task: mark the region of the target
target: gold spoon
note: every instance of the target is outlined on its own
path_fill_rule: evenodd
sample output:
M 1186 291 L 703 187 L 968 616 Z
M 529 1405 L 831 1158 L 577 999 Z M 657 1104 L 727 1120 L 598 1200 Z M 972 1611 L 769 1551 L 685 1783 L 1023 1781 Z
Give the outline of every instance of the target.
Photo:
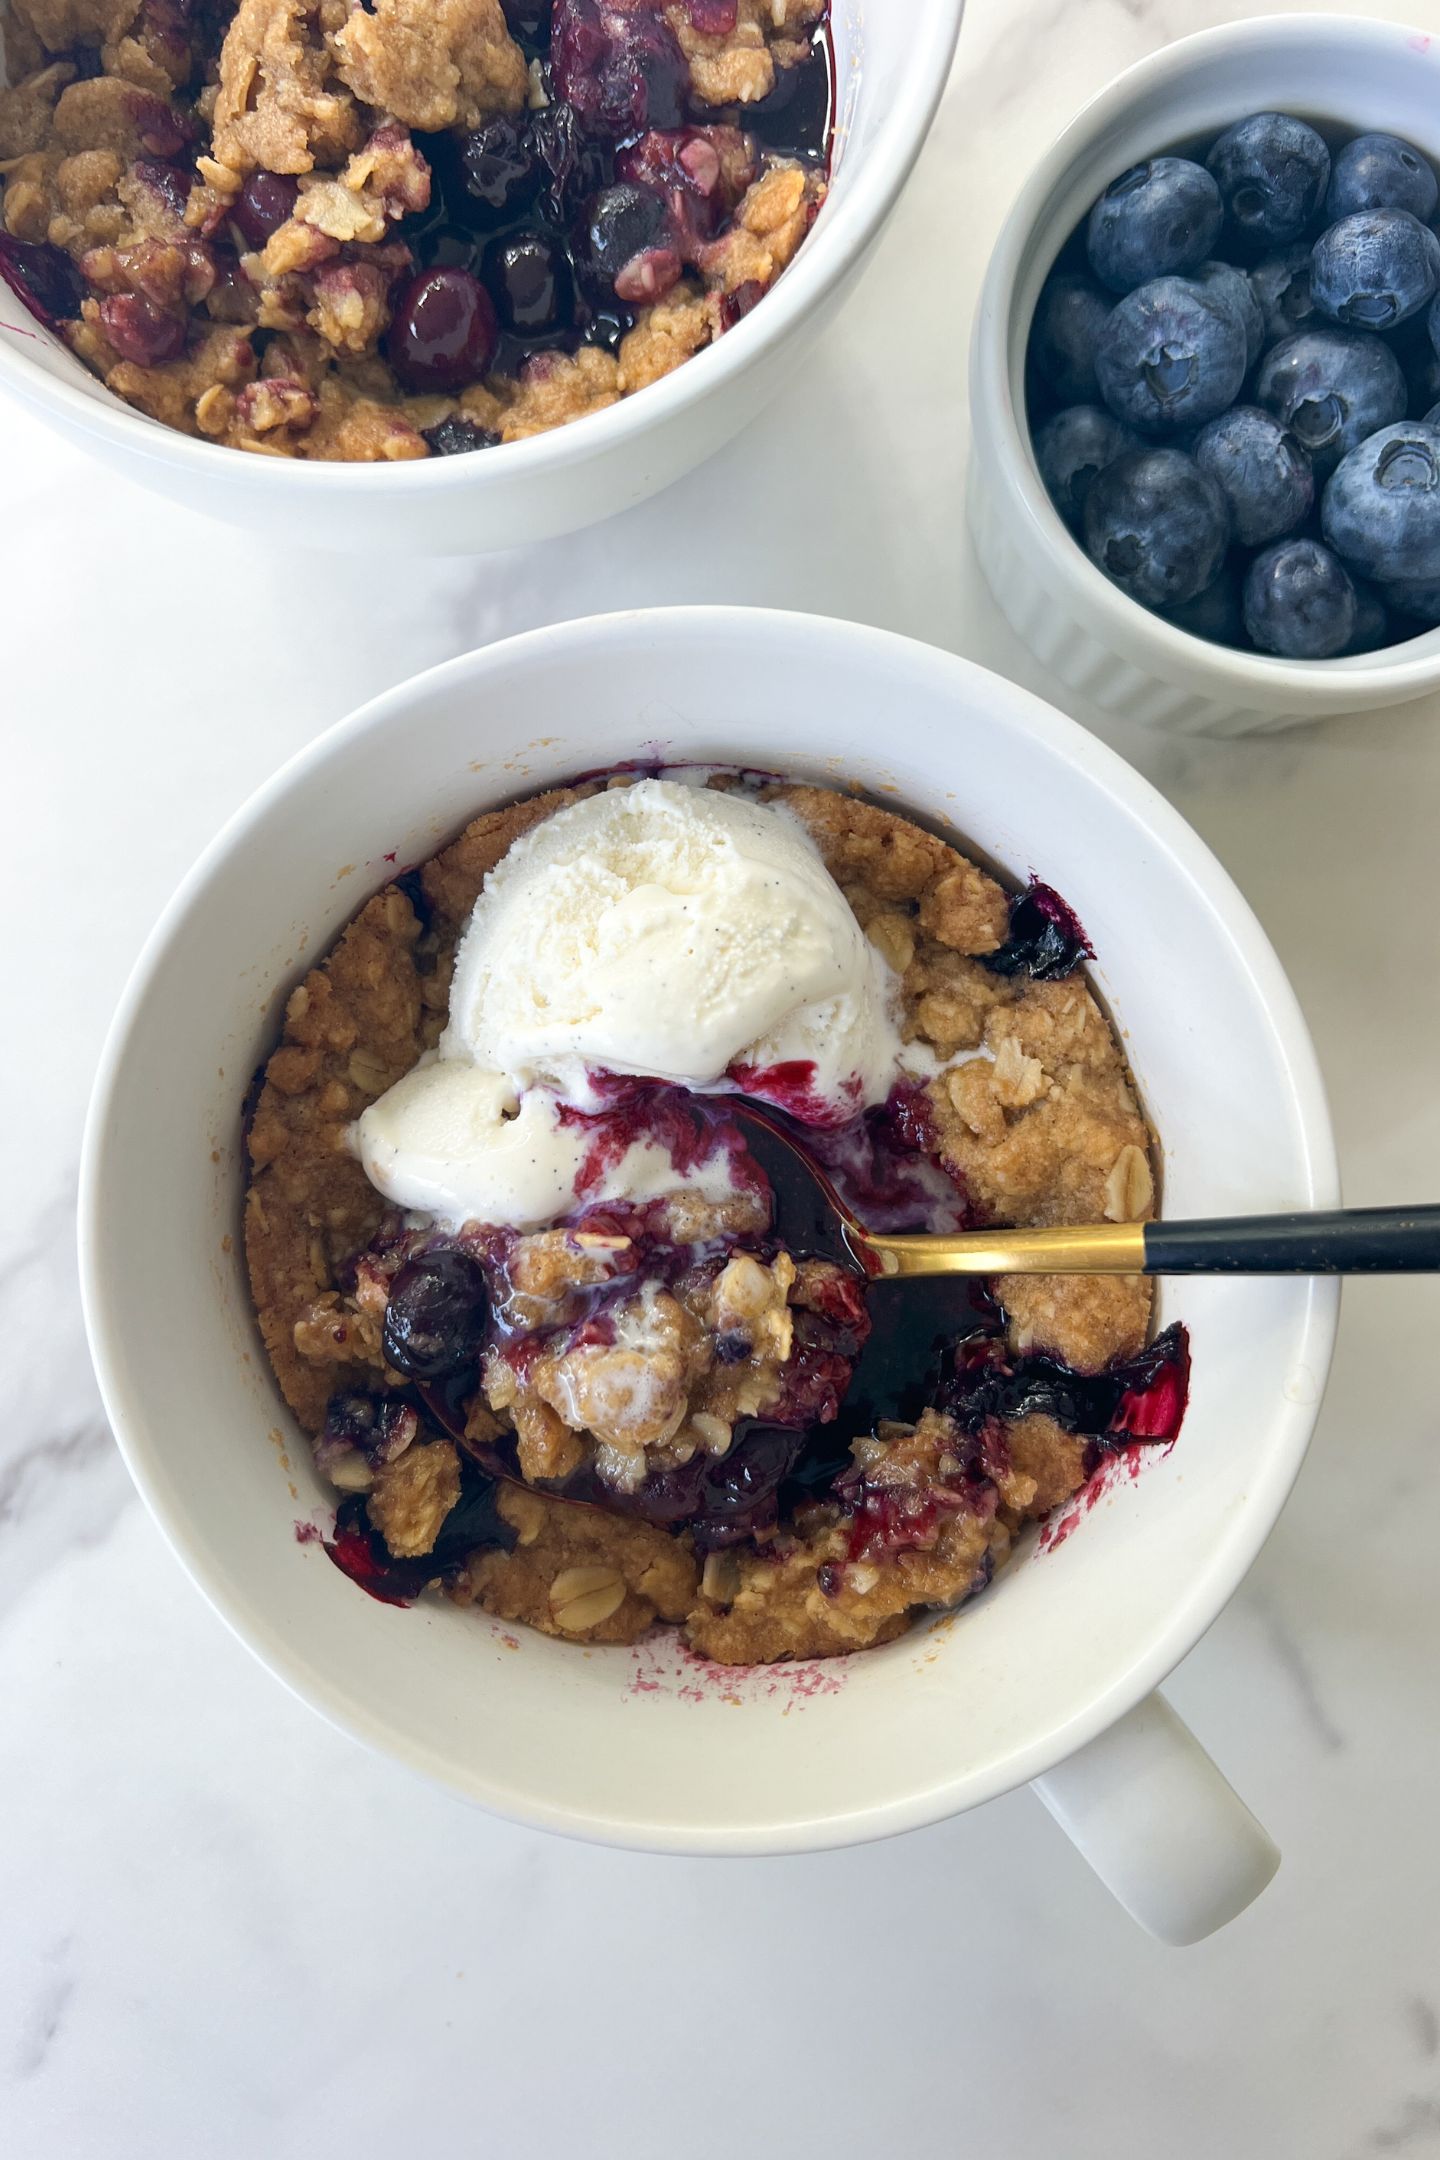
M 944 1235 L 892 1235 L 867 1231 L 850 1210 L 830 1180 L 785 1126 L 750 1101 L 733 1104 L 734 1115 L 763 1129 L 786 1148 L 824 1202 L 846 1251 L 865 1275 L 879 1279 L 905 1276 L 1116 1273 L 1154 1275 L 1215 1274 L 1241 1275 L 1440 1272 L 1440 1206 L 1326 1210 L 1184 1222 L 1160 1221 L 1019 1229 L 995 1228 Z

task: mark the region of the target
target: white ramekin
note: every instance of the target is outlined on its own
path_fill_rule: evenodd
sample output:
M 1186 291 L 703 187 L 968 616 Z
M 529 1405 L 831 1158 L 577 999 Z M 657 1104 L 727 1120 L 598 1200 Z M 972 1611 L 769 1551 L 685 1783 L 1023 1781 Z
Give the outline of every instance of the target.
M 653 387 L 571 427 L 484 453 L 387 465 L 329 464 L 247 455 L 164 428 L 114 397 L 0 285 L 0 381 L 55 426 L 137 479 L 189 507 L 295 544 L 374 553 L 478 553 L 543 540 L 625 510 L 665 487 L 723 447 L 800 368 L 856 278 L 918 157 L 944 90 L 965 0 L 907 0 L 902 8 L 834 0 L 839 110 L 834 182 L 828 202 L 794 262 L 762 305 L 717 343 Z
M 975 325 L 970 383 L 972 430 L 967 506 L 979 557 L 998 605 L 1017 634 L 1063 684 L 1109 712 L 1184 732 L 1239 735 L 1411 700 L 1440 686 L 1440 630 L 1385 651 L 1327 662 L 1294 662 L 1224 648 L 1177 630 L 1118 592 L 1088 558 L 1051 507 L 1032 459 L 1024 402 L 1025 347 L 1040 288 L 1064 243 L 1110 180 L 1130 165 L 1259 110 L 1278 109 L 1411 138 L 1440 164 L 1440 37 L 1369 19 L 1310 14 L 1270 17 L 1209 30 L 1174 44 L 1129 70 L 1074 120 L 1024 187 L 1001 232 L 984 285 Z
M 857 783 L 965 837 L 1021 879 L 1037 865 L 1076 905 L 1100 956 L 1098 971 L 1163 1143 L 1167 1207 L 1188 1215 L 1334 1203 L 1338 1181 L 1325 1101 L 1305 1025 L 1273 950 L 1224 871 L 1173 810 L 1109 749 L 1029 694 L 957 657 L 834 619 L 705 608 L 635 613 L 564 625 L 483 649 L 392 690 L 304 750 L 236 815 L 172 900 L 126 991 L 102 1061 L 86 1136 L 79 1217 L 87 1324 L 108 1412 L 133 1475 L 188 1571 L 243 1640 L 301 1697 L 349 1732 L 488 1807 L 537 1826 L 644 1849 L 737 1855 L 810 1849 L 894 1833 L 972 1806 L 1031 1778 L 1126 1906 L 1169 1940 L 1190 1940 L 1231 1918 L 1269 1879 L 1274 1848 L 1153 1690 L 1212 1622 L 1261 1548 L 1300 1467 L 1329 1365 L 1338 1299 L 1334 1282 L 1196 1280 L 1162 1289 L 1162 1319 L 1185 1317 L 1194 1347 L 1194 1393 L 1180 1444 L 1119 1483 L 1054 1550 L 1029 1545 L 975 1604 L 881 1651 L 799 1668 L 714 1669 L 660 1644 L 582 1651 L 438 1602 L 405 1612 L 371 1602 L 295 1532 L 296 1518 L 327 1522 L 329 1494 L 276 1390 L 253 1322 L 239 1245 L 242 1100 L 290 985 L 393 866 L 424 858 L 482 808 L 634 754 L 779 768 L 835 785 Z

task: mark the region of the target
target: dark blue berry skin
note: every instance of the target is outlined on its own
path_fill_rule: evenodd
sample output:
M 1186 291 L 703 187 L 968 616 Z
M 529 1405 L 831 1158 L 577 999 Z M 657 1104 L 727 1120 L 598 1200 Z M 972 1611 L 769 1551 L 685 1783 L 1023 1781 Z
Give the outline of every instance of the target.
M 1359 332 L 1323 327 L 1300 332 L 1273 348 L 1263 359 L 1256 383 L 1256 399 L 1295 436 L 1311 458 L 1317 481 L 1324 482 L 1345 455 L 1371 434 L 1404 416 L 1407 403 L 1406 385 L 1397 359 L 1380 338 Z
M 1304 237 L 1315 222 L 1330 181 L 1330 154 L 1321 136 L 1304 122 L 1287 115 L 1263 113 L 1242 120 L 1224 132 L 1212 148 L 1206 162 L 1219 187 L 1232 234 L 1252 255 L 1269 254 Z
M 1380 429 L 1347 455 L 1327 485 L 1322 502 L 1322 525 L 1326 540 L 1349 565 L 1380 582 L 1440 580 L 1440 429 L 1424 421 L 1406 421 Z
M 1189 272 L 1210 256 L 1222 228 L 1224 213 L 1217 184 L 1204 168 L 1184 158 L 1161 157 L 1130 169 L 1109 185 L 1091 213 L 1086 240 L 1090 264 L 1101 284 L 1121 295 L 1155 278 Z
M 1423 222 L 1431 220 L 1440 201 L 1440 185 L 1430 164 L 1414 146 L 1390 134 L 1374 133 L 1356 137 L 1335 154 L 1325 208 L 1326 218 L 1335 223 L 1360 211 L 1384 208 L 1406 209 Z
M 1238 395 L 1247 369 L 1246 333 L 1236 314 L 1210 293 L 1184 278 L 1161 278 L 1141 286 L 1119 302 L 1105 326 L 1096 353 L 1096 374 L 1103 399 L 1117 418 L 1149 435 L 1201 425 L 1228 408 Z
M 1345 649 L 1354 633 L 1357 613 L 1355 590 L 1342 563 L 1329 549 L 1310 539 L 1288 539 L 1262 551 L 1251 564 L 1244 588 L 1244 620 L 1250 636 L 1260 650 L 1288 658 L 1314 660 L 1334 657 Z
M 1242 579 L 1235 563 L 1227 559 L 1213 582 L 1192 599 L 1175 607 L 1159 611 L 1163 619 L 1178 629 L 1221 645 L 1244 648 L 1251 643 L 1244 627 L 1242 601 Z
M 1206 261 L 1192 273 L 1192 280 L 1215 300 L 1235 313 L 1245 333 L 1247 366 L 1253 366 L 1260 356 L 1265 343 L 1266 325 L 1264 312 L 1247 275 L 1232 265 L 1217 261 Z
M 1252 406 L 1236 406 L 1201 429 L 1192 450 L 1197 464 L 1217 482 L 1229 505 L 1234 536 L 1244 546 L 1261 546 L 1296 531 L 1312 508 L 1315 491 L 1313 473 L 1308 456 L 1296 440 L 1271 413 Z
M 1059 273 L 1049 278 L 1038 303 L 1031 338 L 1031 358 L 1045 387 L 1064 405 L 1095 402 L 1099 396 L 1094 360 L 1096 346 L 1115 302 L 1087 277 L 1073 273 Z
M 1428 334 L 1431 346 L 1436 355 L 1440 357 L 1440 295 L 1432 302 L 1426 320 Z
M 1412 621 L 1432 626 L 1440 623 L 1440 580 L 1417 580 L 1394 580 L 1383 587 L 1383 600 L 1398 614 Z M 1407 630 L 1406 635 L 1418 634 Z
M 1420 312 L 1434 297 L 1440 284 L 1440 240 L 1407 210 L 1383 209 L 1359 212 L 1329 228 L 1316 243 L 1312 256 L 1311 295 L 1317 312 L 1335 321 L 1360 330 L 1390 331 Z
M 1312 248 L 1302 242 L 1296 244 L 1260 262 L 1250 273 L 1250 284 L 1263 313 L 1265 341 L 1273 344 L 1311 323 L 1316 313 L 1310 290 Z
M 1041 478 L 1060 516 L 1076 531 L 1082 522 L 1085 497 L 1098 474 L 1124 452 L 1140 447 L 1138 437 L 1119 423 L 1107 410 L 1094 405 L 1069 406 L 1049 419 L 1034 435 L 1034 450 Z
M 462 415 L 449 415 L 431 428 L 421 431 L 433 455 L 444 456 L 463 454 L 497 446 L 502 438 Z
M 1356 619 L 1354 631 L 1344 651 L 1347 656 L 1367 653 L 1381 648 L 1395 641 L 1401 633 L 1392 621 L 1382 593 L 1368 581 L 1352 573 L 1351 581 L 1356 597 Z
M 1084 535 L 1087 551 L 1100 569 L 1128 596 L 1151 608 L 1173 608 L 1193 599 L 1213 583 L 1221 567 L 1229 535 L 1226 505 L 1217 485 L 1180 450 L 1161 446 L 1128 453 L 1109 465 L 1092 484 L 1085 502 Z

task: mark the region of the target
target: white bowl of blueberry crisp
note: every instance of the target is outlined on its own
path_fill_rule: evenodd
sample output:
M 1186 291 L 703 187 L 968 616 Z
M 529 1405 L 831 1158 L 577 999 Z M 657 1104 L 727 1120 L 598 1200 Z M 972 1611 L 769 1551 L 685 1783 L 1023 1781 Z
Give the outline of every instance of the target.
M 1062 681 L 1115 712 L 1173 727 L 1237 734 L 1408 700 L 1440 684 L 1440 48 L 1428 34 L 1362 18 L 1288 16 L 1218 28 L 1168 48 L 1127 73 L 1072 124 L 1023 191 L 995 253 L 976 324 L 969 510 L 982 562 L 1008 619 Z
M 84 1165 L 82 1269 L 105 1400 L 137 1481 L 196 1580 L 271 1669 L 337 1723 L 497 1810 L 573 1833 L 661 1849 L 746 1853 L 842 1842 L 929 1821 L 1031 1778 L 1146 1924 L 1178 1939 L 1214 1927 L 1264 1885 L 1274 1853 L 1153 1689 L 1209 1623 L 1255 1556 L 1301 1462 L 1328 1362 L 1336 1296 L 1326 1284 L 1081 1278 L 869 1283 L 858 1275 L 796 1162 L 818 1165 L 877 1229 L 1129 1219 L 1331 1201 L 1336 1173 L 1305 1026 L 1262 933 L 1212 857 L 1145 783 L 1068 720 L 969 663 L 864 628 L 793 616 L 695 609 L 571 624 L 467 656 L 388 694 L 308 748 L 243 810 L 180 891 L 128 991 L 99 1079 Z
M 804 357 L 876 237 L 922 145 L 948 73 L 964 0 L 912 0 L 902 9 L 866 10 L 858 0 L 217 0 L 6 0 L 0 128 L 0 378 L 56 424 L 190 506 L 323 546 L 469 552 L 552 536 L 642 500 L 725 443 Z

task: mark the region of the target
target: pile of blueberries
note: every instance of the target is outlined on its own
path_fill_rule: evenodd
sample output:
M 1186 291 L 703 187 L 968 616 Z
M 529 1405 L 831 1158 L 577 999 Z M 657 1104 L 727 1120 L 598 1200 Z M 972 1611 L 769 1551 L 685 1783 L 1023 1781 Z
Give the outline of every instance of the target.
M 1415 147 L 1390 134 L 1360 134 L 1332 151 L 1314 127 L 1294 116 L 1262 112 L 1227 128 L 1203 158 L 1163 155 L 1122 173 L 1107 189 L 1067 247 L 1040 297 L 1030 338 L 1028 394 L 1036 462 L 1054 505 L 1101 570 L 1125 593 L 1183 629 L 1226 645 L 1309 660 L 1374 651 L 1440 622 L 1440 241 L 1432 227 L 1440 197 L 1435 170 Z

